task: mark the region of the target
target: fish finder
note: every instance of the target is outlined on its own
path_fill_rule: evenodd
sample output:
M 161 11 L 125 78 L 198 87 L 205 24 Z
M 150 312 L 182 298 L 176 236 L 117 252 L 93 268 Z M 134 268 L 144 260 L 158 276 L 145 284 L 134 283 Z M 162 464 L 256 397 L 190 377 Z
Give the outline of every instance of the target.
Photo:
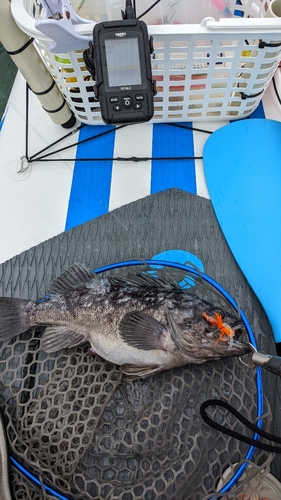
M 89 42 L 89 47 L 84 53 L 84 59 L 86 66 L 96 83 L 94 88 L 96 98 L 100 101 L 101 114 L 105 123 L 112 124 L 147 122 L 152 118 L 154 112 L 153 97 L 156 93 L 156 82 L 152 79 L 151 64 L 151 55 L 153 51 L 153 42 L 152 37 L 149 38 L 146 23 L 137 19 L 125 19 L 117 21 L 109 21 L 96 24 L 93 30 L 93 42 Z

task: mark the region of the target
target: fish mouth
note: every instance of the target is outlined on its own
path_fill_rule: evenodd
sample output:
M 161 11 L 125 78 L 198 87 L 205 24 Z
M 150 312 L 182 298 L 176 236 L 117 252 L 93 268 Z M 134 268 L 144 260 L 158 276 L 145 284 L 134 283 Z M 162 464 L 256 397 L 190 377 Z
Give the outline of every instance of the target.
M 225 341 L 220 341 L 215 347 L 210 349 L 211 350 L 219 355 L 223 358 L 224 357 L 229 357 L 242 356 L 251 352 L 251 348 L 250 347 L 249 342 L 244 342 L 236 341 L 238 340 L 232 338 L 232 339 Z
M 234 347 L 234 350 L 237 350 L 239 355 L 247 354 L 251 352 L 251 348 L 250 347 L 249 342 L 242 342 L 236 341 L 234 340 L 232 348 Z
M 206 355 L 206 360 L 225 360 L 229 358 L 237 358 L 240 360 L 244 355 L 248 355 L 251 351 L 250 347 L 249 347 L 248 343 L 241 343 L 234 340 L 222 342 L 214 347 L 213 346 L 205 351 Z
M 241 339 L 246 333 L 246 328 L 244 324 L 240 321 L 238 321 L 233 323 L 231 327 L 234 331 L 235 332 L 235 336 L 233 340 L 233 343 L 235 347 L 238 351 L 241 351 L 240 355 L 248 354 L 252 352 L 251 345 L 248 339 L 240 342 L 239 339 Z
M 246 328 L 244 324 L 241 320 L 237 320 L 237 321 L 232 322 L 231 327 L 234 333 L 234 336 L 227 341 L 228 347 L 228 348 L 233 349 L 238 351 L 242 351 L 241 354 L 247 354 L 251 352 L 250 344 L 248 338 L 241 341 L 240 340 L 247 332 Z

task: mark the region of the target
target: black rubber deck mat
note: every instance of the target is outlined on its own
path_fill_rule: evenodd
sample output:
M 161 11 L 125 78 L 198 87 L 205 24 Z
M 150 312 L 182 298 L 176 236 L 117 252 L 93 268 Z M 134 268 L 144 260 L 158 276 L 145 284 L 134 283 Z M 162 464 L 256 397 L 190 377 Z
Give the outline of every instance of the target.
M 30 249 L 0 265 L 0 295 L 34 299 L 44 297 L 51 281 L 72 264 L 80 262 L 93 269 L 113 263 L 135 259 L 145 260 L 167 250 L 184 250 L 197 256 L 204 265 L 204 272 L 215 280 L 233 296 L 248 318 L 256 336 L 259 349 L 263 353 L 275 354 L 275 350 L 271 328 L 261 306 L 238 267 L 221 232 L 209 200 L 175 189 L 170 189 L 131 203 L 59 235 Z M 263 375 L 265 395 L 270 404 L 271 414 L 269 418 L 270 432 L 281 435 L 280 402 L 280 379 L 264 370 Z M 153 496 L 148 488 L 145 493 L 140 491 L 121 496 L 122 487 L 118 494 L 118 489 L 113 493 L 105 489 L 103 497 L 95 496 L 89 492 L 89 498 L 121 498 L 125 500 L 132 498 L 186 499 L 199 500 L 205 495 L 189 497 L 187 494 L 182 493 Z M 280 459 L 276 458 L 272 465 L 272 472 L 280 481 L 281 477 Z M 21 498 L 38 498 L 36 494 L 25 497 L 22 489 Z M 2 394 L 1 405 L 5 405 L 5 395 Z M 66 487 L 62 479 L 62 488 Z M 101 493 L 97 490 L 96 495 Z

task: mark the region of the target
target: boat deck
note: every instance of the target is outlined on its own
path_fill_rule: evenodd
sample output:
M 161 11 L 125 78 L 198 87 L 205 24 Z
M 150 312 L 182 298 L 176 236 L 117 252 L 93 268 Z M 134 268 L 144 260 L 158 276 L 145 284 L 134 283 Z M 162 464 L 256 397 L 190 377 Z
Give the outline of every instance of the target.
M 79 224 L 146 196 L 166 189 L 175 187 L 208 199 L 209 195 L 204 176 L 202 152 L 209 133 L 229 122 L 201 122 L 173 124 L 154 124 L 132 125 L 118 129 L 107 126 L 84 126 L 78 131 L 79 122 L 71 132 L 53 124 L 34 95 L 29 92 L 28 118 L 26 111 L 26 88 L 22 76 L 18 74 L 9 99 L 5 113 L 1 121 L 0 144 L 1 155 L 0 174 L 0 232 L 1 236 L 0 263 L 43 241 Z M 281 121 L 281 107 L 272 82 L 266 92 L 262 102 L 249 119 L 264 117 Z M 29 167 L 23 172 L 17 173 L 21 158 L 27 155 L 34 159 L 28 166 L 23 160 L 23 167 Z M 110 133 L 77 145 L 81 141 L 109 130 Z M 275 76 L 276 87 L 281 89 L 281 77 L 279 71 Z M 166 157 L 195 157 L 199 159 L 166 160 Z M 130 157 L 146 158 L 146 161 L 128 161 Z M 54 146 L 49 146 L 67 134 L 66 138 Z M 44 154 L 50 154 L 40 161 L 35 160 Z M 113 161 L 112 158 L 126 158 L 125 161 Z M 89 161 L 90 157 L 98 159 Z M 46 148 L 50 148 L 40 154 Z

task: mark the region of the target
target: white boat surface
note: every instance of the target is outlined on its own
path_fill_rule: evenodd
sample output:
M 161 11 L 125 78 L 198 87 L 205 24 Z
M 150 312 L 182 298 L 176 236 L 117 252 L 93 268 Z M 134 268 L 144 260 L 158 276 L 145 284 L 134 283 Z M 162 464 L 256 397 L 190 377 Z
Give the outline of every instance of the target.
M 109 139 L 90 141 L 81 149 L 76 145 L 49 156 L 47 162 L 33 161 L 27 164 L 23 159 L 23 172 L 18 171 L 21 167 L 21 158 L 26 156 L 26 131 L 28 127 L 28 154 L 30 158 L 70 132 L 53 123 L 41 106 L 36 96 L 29 92 L 28 124 L 26 114 L 26 82 L 19 72 L 13 86 L 6 109 L 1 121 L 0 142 L 1 157 L 0 164 L 0 232 L 1 236 L 0 255 L 0 264 L 27 249 L 85 221 L 163 189 L 174 187 L 186 190 L 209 199 L 205 178 L 202 159 L 177 161 L 167 160 L 152 161 L 154 157 L 169 156 L 188 156 L 202 157 L 203 147 L 209 135 L 199 130 L 213 131 L 229 122 L 224 121 L 187 123 L 196 129 L 191 131 L 162 124 L 151 124 L 131 125 L 113 132 Z M 250 118 L 257 116 L 281 121 L 281 107 L 276 94 L 276 90 L 281 92 L 281 81 L 280 70 L 276 71 L 274 78 L 275 89 L 272 81 L 269 86 L 258 109 Z M 85 126 L 81 131 L 75 131 L 81 123 L 77 122 L 71 135 L 55 146 L 51 147 L 46 153 L 77 143 L 79 139 L 92 136 L 106 130 L 106 126 L 101 125 Z M 145 161 L 75 161 L 80 155 L 94 158 L 139 157 L 152 158 Z

